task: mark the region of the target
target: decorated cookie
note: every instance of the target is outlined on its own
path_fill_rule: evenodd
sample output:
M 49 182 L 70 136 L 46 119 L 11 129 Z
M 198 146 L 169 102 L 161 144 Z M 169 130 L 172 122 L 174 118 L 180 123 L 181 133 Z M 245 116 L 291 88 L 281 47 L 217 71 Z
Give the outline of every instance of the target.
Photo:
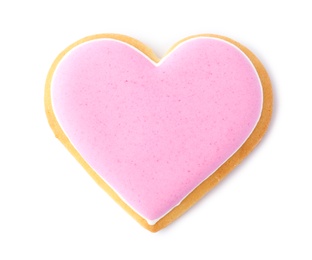
M 263 66 L 253 53 L 240 44 L 230 39 L 215 35 L 199 35 L 187 38 L 179 42 L 161 59 L 142 43 L 127 36 L 111 34 L 105 34 L 87 37 L 69 46 L 56 58 L 47 77 L 45 93 L 45 107 L 48 120 L 56 136 L 101 187 L 132 216 L 143 226 L 149 230 L 155 232 L 165 227 L 180 216 L 211 189 L 248 155 L 264 135 L 270 120 L 272 108 L 272 93 L 269 77 Z

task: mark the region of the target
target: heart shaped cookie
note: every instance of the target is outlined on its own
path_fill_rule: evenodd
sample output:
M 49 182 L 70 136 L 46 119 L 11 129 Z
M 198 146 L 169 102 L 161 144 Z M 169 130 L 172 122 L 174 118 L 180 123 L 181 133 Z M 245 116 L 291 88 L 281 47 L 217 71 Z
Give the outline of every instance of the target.
M 249 154 L 265 133 L 270 120 L 272 108 L 272 92 L 269 78 L 264 68 L 257 58 L 247 49 L 233 40 L 215 35 L 199 35 L 187 38 L 176 44 L 163 59 L 158 59 L 149 48 L 135 39 L 122 35 L 104 34 L 84 38 L 65 49 L 56 59 L 51 68 L 47 78 L 45 93 L 45 106 L 48 120 L 56 136 L 81 164 L 100 186 L 144 227 L 154 232 L 163 228 L 181 215 L 212 188 Z

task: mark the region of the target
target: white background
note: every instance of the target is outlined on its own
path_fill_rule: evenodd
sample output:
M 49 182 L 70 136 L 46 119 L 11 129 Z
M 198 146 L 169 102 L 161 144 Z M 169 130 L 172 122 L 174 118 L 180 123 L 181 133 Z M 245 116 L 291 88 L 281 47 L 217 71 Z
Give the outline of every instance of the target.
M 312 259 L 312 134 L 312 90 L 312 29 L 311 4 L 307 1 L 244 1 L 240 0 L 196 1 L 146 1 L 130 0 L 91 1 L 29 1 L 1 1 L 0 6 L 0 159 L 0 259 L 216 259 Z M 268 132 L 256 150 L 217 187 L 183 216 L 165 229 L 154 234 L 141 227 L 103 192 L 55 137 L 48 125 L 44 112 L 43 95 L 46 75 L 51 64 L 60 51 L 73 42 L 88 35 L 111 32 L 125 34 L 136 38 L 152 48 L 160 57 L 177 41 L 187 36 L 200 33 L 214 33 L 231 37 L 248 47 L 260 58 L 270 74 L 273 85 L 275 101 L 273 118 Z

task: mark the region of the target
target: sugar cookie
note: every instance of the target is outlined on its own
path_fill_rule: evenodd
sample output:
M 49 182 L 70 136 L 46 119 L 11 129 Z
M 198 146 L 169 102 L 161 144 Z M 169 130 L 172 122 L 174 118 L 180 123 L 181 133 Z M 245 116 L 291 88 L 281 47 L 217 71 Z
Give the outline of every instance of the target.
M 56 136 L 103 189 L 143 226 L 154 233 L 165 227 L 181 215 L 201 198 L 246 157 L 262 138 L 270 121 L 272 109 L 272 92 L 269 77 L 263 66 L 253 53 L 240 44 L 228 38 L 215 35 L 200 35 L 189 37 L 179 42 L 161 59 L 142 43 L 125 35 L 104 34 L 87 37 L 71 45 L 56 58 L 47 77 L 45 93 L 45 107 L 48 120 Z

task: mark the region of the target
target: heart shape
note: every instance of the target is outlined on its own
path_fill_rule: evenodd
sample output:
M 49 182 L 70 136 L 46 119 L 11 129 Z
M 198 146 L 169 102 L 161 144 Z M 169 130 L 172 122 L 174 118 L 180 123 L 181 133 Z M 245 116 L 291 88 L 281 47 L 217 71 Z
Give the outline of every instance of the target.
M 263 136 L 271 117 L 272 95 L 269 78 L 264 68 L 255 56 L 243 46 L 227 38 L 214 35 L 202 35 L 188 38 L 178 43 L 161 61 L 143 44 L 127 36 L 106 34 L 87 37 L 70 46 L 60 54 L 52 66 L 47 79 L 45 96 L 46 112 L 51 126 L 56 135 L 96 181 L 102 187 L 142 225 L 152 231 L 158 231 L 178 217 L 214 186 L 250 152 Z

